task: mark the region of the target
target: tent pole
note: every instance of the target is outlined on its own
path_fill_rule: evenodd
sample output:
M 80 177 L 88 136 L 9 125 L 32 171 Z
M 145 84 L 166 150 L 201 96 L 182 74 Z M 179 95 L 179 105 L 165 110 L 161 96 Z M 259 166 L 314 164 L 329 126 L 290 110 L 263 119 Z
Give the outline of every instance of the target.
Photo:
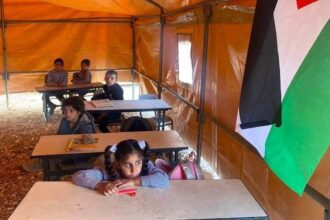
M 135 71 L 133 71 L 137 68 L 136 65 L 136 23 L 135 23 L 137 18 L 133 16 L 132 19 L 131 23 L 132 31 L 132 67 L 131 71 L 132 79 L 132 100 L 134 100 L 135 94 Z
M 158 72 L 158 81 L 157 86 L 158 98 L 161 98 L 162 88 L 161 86 L 162 82 L 162 76 L 163 58 L 163 45 L 164 33 L 165 19 L 162 15 L 164 14 L 164 10 L 162 6 L 152 0 L 145 0 L 148 2 L 153 5 L 159 9 L 161 14 L 160 15 L 160 44 L 159 55 L 160 53 Z
M 206 80 L 207 55 L 208 51 L 208 44 L 209 24 L 211 12 L 211 6 L 208 4 L 204 4 L 203 9 L 204 19 L 203 50 L 202 64 L 201 77 L 200 99 L 200 105 L 198 115 L 198 129 L 197 150 L 197 163 L 200 164 L 202 145 L 202 140 L 204 121 L 205 120 L 204 115 L 205 94 Z
M 4 4 L 3 0 L 0 0 L 1 14 L 1 21 L 2 39 L 2 45 L 3 61 L 4 79 L 5 85 L 6 103 L 6 107 L 8 111 L 9 107 L 9 103 L 8 88 L 8 81 L 9 77 L 8 72 L 7 58 L 6 41 L 5 29 L 6 27 L 4 13 Z
M 160 26 L 161 24 L 160 31 L 160 49 L 159 53 L 160 53 L 158 75 L 158 89 L 157 87 L 158 93 L 158 98 L 161 98 L 162 89 L 161 84 L 162 84 L 162 80 L 163 70 L 162 72 L 163 64 L 163 52 L 164 38 L 164 34 L 165 18 L 161 16 L 160 19 Z
M 151 4 L 159 9 L 161 14 L 160 13 L 161 17 L 164 13 L 164 10 L 162 6 L 161 5 L 157 3 L 152 0 L 147 0 L 145 1 Z

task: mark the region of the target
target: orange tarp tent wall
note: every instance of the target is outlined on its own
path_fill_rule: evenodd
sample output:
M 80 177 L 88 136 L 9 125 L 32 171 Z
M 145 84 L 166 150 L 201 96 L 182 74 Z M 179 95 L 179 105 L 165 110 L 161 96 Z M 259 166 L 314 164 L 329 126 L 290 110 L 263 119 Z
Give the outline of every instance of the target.
M 305 192 L 301 198 L 288 189 L 268 168 L 261 157 L 243 140 L 234 131 L 240 93 L 254 12 L 255 0 L 206 1 L 158 0 L 153 1 L 131 0 L 116 1 L 110 0 L 82 0 L 78 1 L 60 0 L 35 1 L 29 0 L 4 0 L 2 7 L 2 38 L 0 42 L 2 49 L 0 62 L 2 87 L 0 91 L 3 95 L 8 87 L 8 93 L 34 91 L 34 87 L 43 84 L 44 74 L 51 68 L 54 58 L 63 57 L 66 70 L 77 70 L 81 59 L 90 58 L 93 72 L 93 81 L 102 81 L 105 69 L 119 69 L 120 81 L 130 81 L 133 75 L 140 84 L 142 93 L 159 93 L 174 109 L 169 113 L 175 122 L 175 128 L 198 153 L 211 164 L 221 178 L 240 178 L 272 219 L 323 219 L 324 208 Z M 188 34 L 191 38 L 191 54 L 193 78 L 192 86 L 182 83 L 178 80 L 178 34 Z M 324 158 L 312 179 L 317 185 L 323 181 L 316 178 L 325 173 L 330 162 Z M 5 84 L 4 75 L 9 77 Z M 324 157 L 329 158 L 329 152 Z

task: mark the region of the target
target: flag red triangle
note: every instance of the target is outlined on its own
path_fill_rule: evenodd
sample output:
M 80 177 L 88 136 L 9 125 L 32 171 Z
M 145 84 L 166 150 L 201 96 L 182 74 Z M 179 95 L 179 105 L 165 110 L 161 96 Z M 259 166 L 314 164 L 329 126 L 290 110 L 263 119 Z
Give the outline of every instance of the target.
M 301 8 L 306 6 L 316 1 L 319 1 L 317 0 L 297 0 L 297 5 L 298 9 L 302 9 Z

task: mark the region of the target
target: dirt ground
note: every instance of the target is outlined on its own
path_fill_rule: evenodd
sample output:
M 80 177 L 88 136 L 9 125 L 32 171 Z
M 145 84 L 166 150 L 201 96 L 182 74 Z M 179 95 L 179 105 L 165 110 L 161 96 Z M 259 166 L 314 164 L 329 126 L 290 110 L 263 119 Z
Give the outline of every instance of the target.
M 42 181 L 42 172 L 27 172 L 22 169 L 22 165 L 30 160 L 31 153 L 34 147 L 42 135 L 50 135 L 56 133 L 61 116 L 61 111 L 57 109 L 54 116 L 49 123 L 45 123 L 42 112 L 42 104 L 41 95 L 37 93 L 24 93 L 20 94 L 14 94 L 10 96 L 10 110 L 6 109 L 5 96 L 0 96 L 0 153 L 1 157 L 0 164 L 0 219 L 8 219 L 11 214 L 35 182 Z M 212 173 L 208 178 L 217 178 L 215 172 L 208 165 L 205 161 L 201 161 L 203 170 Z
M 22 169 L 22 164 L 30 160 L 30 155 L 35 145 L 38 141 L 40 136 L 44 135 L 53 134 L 56 132 L 61 115 L 58 109 L 51 123 L 46 124 L 42 114 L 41 105 L 42 107 L 41 97 L 39 94 L 29 93 L 24 94 L 12 95 L 10 97 L 10 109 L 6 111 L 5 104 L 5 100 L 3 96 L 0 97 L 0 153 L 1 157 L 0 164 L 0 219 L 7 219 L 19 203 L 24 197 L 32 185 L 37 181 L 42 181 L 42 172 L 28 173 Z

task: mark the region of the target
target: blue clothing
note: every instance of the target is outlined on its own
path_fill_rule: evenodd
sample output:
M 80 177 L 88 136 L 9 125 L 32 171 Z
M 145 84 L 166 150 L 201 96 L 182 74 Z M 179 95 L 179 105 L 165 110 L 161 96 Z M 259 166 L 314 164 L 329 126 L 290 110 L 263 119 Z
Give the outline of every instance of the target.
M 123 100 L 124 98 L 124 92 L 121 86 L 117 83 L 114 84 L 110 86 L 106 85 L 103 85 L 103 89 L 104 93 L 99 94 L 92 97 L 92 100 L 106 99 L 113 100 Z
M 79 171 L 74 174 L 72 178 L 74 184 L 91 189 L 95 189 L 95 188 L 97 184 L 98 183 L 102 181 L 109 181 L 110 177 L 106 170 L 101 168 L 94 168 L 92 169 Z M 141 180 L 141 185 L 144 187 L 162 188 L 166 188 L 169 184 L 169 180 L 168 176 L 164 171 L 157 168 L 154 165 L 151 161 L 149 161 L 148 166 L 148 175 L 144 176 L 140 176 Z M 116 173 L 120 179 L 121 177 L 118 171 L 117 173 Z
M 105 98 L 112 100 L 122 100 L 124 99 L 123 95 L 124 93 L 122 88 L 118 83 L 114 83 L 114 84 L 110 86 L 106 85 L 103 86 L 104 94 L 105 94 Z
M 104 85 L 103 86 L 104 93 L 96 95 L 92 97 L 92 100 L 106 99 L 113 100 L 124 100 L 124 95 L 123 97 L 124 92 L 122 88 L 118 83 L 114 83 L 112 86 Z M 113 123 L 120 122 L 121 118 L 121 112 L 111 112 L 101 118 L 103 119 L 98 121 L 100 131 L 106 133 L 110 132 L 108 128 L 107 127 L 108 124 Z M 99 115 L 94 113 L 93 115 L 96 119 L 100 116 Z
M 70 124 L 70 122 L 64 117 L 62 118 L 57 134 L 63 135 L 70 134 L 84 134 L 95 133 L 94 119 L 93 118 L 88 112 L 84 112 L 86 113 L 81 113 L 77 122 L 71 129 Z

